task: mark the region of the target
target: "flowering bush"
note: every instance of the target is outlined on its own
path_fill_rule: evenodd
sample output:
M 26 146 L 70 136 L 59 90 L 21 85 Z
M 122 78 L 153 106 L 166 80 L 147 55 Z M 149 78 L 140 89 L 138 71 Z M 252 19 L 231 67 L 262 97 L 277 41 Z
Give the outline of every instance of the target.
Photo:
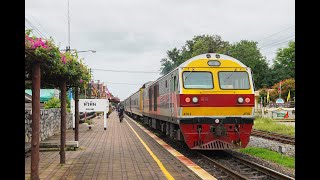
M 25 67 L 25 73 L 26 77 L 29 77 L 32 71 L 32 62 L 37 59 L 39 60 L 43 60 L 44 63 L 41 64 L 41 68 L 42 78 L 46 83 L 53 84 L 59 87 L 59 83 L 60 83 L 62 79 L 66 80 L 68 86 L 86 87 L 91 78 L 89 71 L 86 65 L 83 64 L 82 59 L 79 61 L 77 54 L 71 54 L 70 52 L 66 52 L 62 53 L 59 49 L 54 43 L 53 39 L 46 40 L 32 36 L 31 38 L 30 34 L 31 30 L 27 30 L 25 36 L 25 49 L 34 54 L 31 56 L 26 56 Z
M 38 38 L 33 36 L 31 37 L 30 35 L 31 31 L 29 30 L 27 30 L 25 36 L 25 48 L 29 50 L 34 51 L 34 54 L 40 59 L 46 60 L 48 61 L 57 60 L 61 58 L 59 49 L 54 43 L 53 39 L 51 37 L 49 40 L 45 40 L 41 38 Z
M 291 78 L 283 80 L 282 79 L 281 88 L 281 97 L 285 99 L 287 98 L 289 92 L 290 90 L 290 95 L 291 97 L 295 97 L 295 79 Z M 276 99 L 279 95 L 279 94 L 278 90 L 280 86 L 280 83 L 277 83 L 272 86 L 272 87 L 274 90 L 274 98 Z

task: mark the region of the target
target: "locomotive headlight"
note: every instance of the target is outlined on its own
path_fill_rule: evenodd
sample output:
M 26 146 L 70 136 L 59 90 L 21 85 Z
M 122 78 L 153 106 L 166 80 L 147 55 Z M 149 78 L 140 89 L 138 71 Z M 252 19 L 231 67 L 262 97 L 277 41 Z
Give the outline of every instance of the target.
M 240 104 L 244 102 L 244 99 L 241 97 L 238 98 L 238 103 L 240 103 Z
M 193 97 L 192 100 L 193 103 L 197 103 L 198 102 L 198 98 L 197 97 Z
M 188 96 L 186 99 L 185 97 L 185 102 L 189 103 L 190 102 L 190 98 Z
M 221 121 L 219 119 L 215 119 L 215 123 L 219 124 L 218 123 Z

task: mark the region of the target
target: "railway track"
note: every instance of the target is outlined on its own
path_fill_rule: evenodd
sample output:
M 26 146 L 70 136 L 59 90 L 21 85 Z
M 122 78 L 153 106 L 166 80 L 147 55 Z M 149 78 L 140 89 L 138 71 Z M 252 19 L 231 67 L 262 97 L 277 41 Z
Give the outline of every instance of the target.
M 270 180 L 274 179 L 293 180 L 294 178 L 276 171 L 269 168 L 248 160 L 225 151 L 221 151 L 215 154 L 203 152 L 198 152 L 200 156 L 206 160 L 210 163 L 212 163 L 213 167 L 221 169 L 219 173 L 215 175 L 218 179 L 249 179 Z
M 161 134 L 161 132 L 150 128 L 148 126 L 144 126 L 148 129 L 153 132 L 157 132 L 161 135 L 159 137 L 171 146 L 178 151 L 183 154 L 216 178 L 220 180 L 225 180 L 236 179 L 234 180 L 243 179 L 256 179 L 263 180 L 294 179 L 294 178 L 282 173 L 254 162 L 250 161 L 239 156 L 234 153 L 229 153 L 231 152 L 221 150 L 215 151 L 196 151 L 188 149 L 186 144 L 169 138 L 166 136 Z
M 274 133 L 266 131 L 253 129 L 251 133 L 251 135 L 264 138 L 267 139 L 268 139 L 281 142 L 282 143 L 295 145 L 295 137 L 285 135 L 276 133 Z

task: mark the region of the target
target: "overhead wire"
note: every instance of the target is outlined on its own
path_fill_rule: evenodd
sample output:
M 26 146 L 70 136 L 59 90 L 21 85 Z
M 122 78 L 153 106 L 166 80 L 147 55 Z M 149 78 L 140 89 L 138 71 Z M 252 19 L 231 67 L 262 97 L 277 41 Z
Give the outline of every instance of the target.
M 295 27 L 294 25 L 292 26 L 291 26 L 285 29 L 278 32 L 272 34 L 268 36 L 257 41 L 258 43 L 265 39 L 269 39 L 268 38 L 273 36 L 282 32 L 284 32 Z
M 41 28 L 43 30 L 47 36 L 46 37 L 48 37 L 49 36 L 50 38 L 50 35 L 49 34 L 43 27 L 36 19 L 35 17 L 30 14 L 30 16 Z
M 150 71 L 133 71 L 123 70 L 119 70 L 105 69 L 100 69 L 92 68 L 92 70 L 103 71 L 117 72 L 121 72 L 134 73 L 159 73 L 161 72 L 157 72 L 153 71 L 154 72 Z
M 288 38 L 291 38 L 295 36 L 296 35 L 290 35 L 292 36 L 288 36 L 284 38 L 280 39 L 277 40 L 273 42 L 268 44 L 261 47 L 260 48 L 260 49 L 264 49 L 269 46 L 272 45 L 280 43 L 278 42 L 283 42 L 287 41 Z M 289 41 L 291 40 L 293 39 L 289 39 Z M 283 41 L 284 40 L 286 41 Z
M 39 34 L 42 38 L 47 39 L 47 37 L 33 24 L 25 17 L 25 21 L 28 23 L 30 27 L 32 27 L 33 30 L 38 33 L 38 36 Z

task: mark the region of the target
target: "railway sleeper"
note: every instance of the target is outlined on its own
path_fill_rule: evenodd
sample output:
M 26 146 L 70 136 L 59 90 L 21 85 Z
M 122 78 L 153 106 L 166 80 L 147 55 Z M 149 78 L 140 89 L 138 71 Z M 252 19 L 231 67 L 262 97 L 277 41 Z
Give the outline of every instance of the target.
M 245 176 L 249 175 L 254 176 L 258 174 L 258 172 L 256 171 L 250 171 L 241 173 L 243 175 L 247 175 Z
M 252 169 L 250 168 L 244 168 L 239 170 L 241 171 L 239 172 L 246 172 Z
M 255 176 L 249 178 L 251 179 L 267 179 L 269 177 L 266 175 L 258 175 L 260 176 Z

